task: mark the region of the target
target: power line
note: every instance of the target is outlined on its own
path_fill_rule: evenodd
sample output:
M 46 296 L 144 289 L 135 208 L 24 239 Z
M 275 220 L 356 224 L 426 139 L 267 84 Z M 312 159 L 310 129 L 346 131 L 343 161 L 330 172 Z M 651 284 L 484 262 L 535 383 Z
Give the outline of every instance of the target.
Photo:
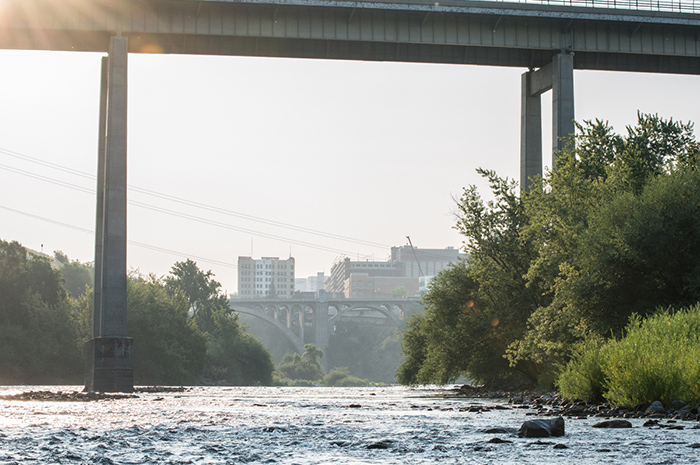
M 231 268 L 238 268 L 236 264 L 189 254 L 182 252 L 151 245 L 135 241 L 129 240 L 127 242 L 132 245 L 160 252 L 178 256 L 196 259 L 205 262 Z M 1 205 L 0 208 L 11 212 L 52 224 L 92 235 L 94 236 L 94 230 L 87 229 L 38 215 L 33 214 Z
M 365 240 L 322 231 L 314 229 L 268 219 L 247 214 L 170 195 L 131 185 L 128 185 L 130 190 L 155 197 L 190 206 L 218 213 L 236 217 L 277 227 L 283 228 L 305 233 L 366 246 L 385 249 L 390 248 L 390 245 Z M 0 153 L 10 156 L 88 179 L 95 181 L 95 176 L 81 171 L 15 152 L 6 149 L 0 148 Z M 0 167 L 17 172 L 18 171 L 1 164 Z M 62 181 L 48 181 L 61 185 Z M 36 179 L 41 179 L 48 180 L 49 178 L 39 177 Z
M 328 252 L 351 255 L 355 254 L 354 252 L 336 248 L 324 246 L 282 236 L 275 235 L 212 220 L 145 203 L 129 199 L 127 204 L 150 210 L 200 223 L 245 233 L 302 246 Z M 23 175 L 89 194 L 94 196 L 95 192 L 91 189 L 40 175 L 19 169 L 0 164 L 0 169 L 5 169 Z

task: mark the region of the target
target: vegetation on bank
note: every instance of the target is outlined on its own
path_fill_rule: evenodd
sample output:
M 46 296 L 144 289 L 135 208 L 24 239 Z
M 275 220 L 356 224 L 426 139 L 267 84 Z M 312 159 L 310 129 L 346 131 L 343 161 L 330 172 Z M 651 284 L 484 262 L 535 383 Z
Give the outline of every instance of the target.
M 326 374 L 320 362 L 324 355 L 323 351 L 312 344 L 305 344 L 303 355 L 287 353 L 282 359 L 276 370 L 275 384 L 282 386 L 324 386 L 331 387 L 370 386 L 369 380 L 359 378 L 350 374 L 350 370 L 346 367 L 333 368 Z
M 667 310 L 643 319 L 636 315 L 632 317 L 621 338 L 612 338 L 604 341 L 599 338 L 590 338 L 582 342 L 560 377 L 558 383 L 561 394 L 569 398 L 593 401 L 607 400 L 610 404 L 632 407 L 658 400 L 667 405 L 676 400 L 682 400 L 696 407 L 700 402 L 700 303 L 676 312 Z
M 575 398 L 574 385 L 587 383 L 576 379 L 576 374 L 600 381 L 590 382 L 587 397 L 603 397 L 624 405 L 645 397 L 639 384 L 663 399 L 673 395 L 653 386 L 679 382 L 671 367 L 686 364 L 685 343 L 669 340 L 653 352 L 669 351 L 665 379 L 644 375 L 641 337 L 657 324 L 657 333 L 677 325 L 688 325 L 676 311 L 700 302 L 700 147 L 693 134 L 693 126 L 640 113 L 636 126 L 628 127 L 625 135 L 616 134 L 602 121 L 580 123 L 573 149 L 557 153 L 557 169 L 536 180 L 527 193 L 517 193 L 517 184 L 484 169 L 479 172 L 490 182 L 492 201 L 484 201 L 474 185 L 465 189 L 457 205 L 457 230 L 462 233 L 469 258 L 438 275 L 424 299 L 425 313 L 413 316 L 401 338 L 405 357 L 396 375 L 402 384 L 449 382 L 465 374 L 483 385 L 516 387 L 553 385 L 564 370 L 559 386 Z M 698 379 L 691 364 L 684 366 L 688 376 Z M 688 338 L 697 330 L 689 326 Z M 654 316 L 663 308 L 666 316 Z M 655 343 L 645 342 L 650 350 Z
M 201 271 L 193 260 L 175 263 L 169 275 L 163 278 L 131 272 L 127 284 L 127 334 L 135 340 L 134 382 L 143 385 L 178 385 L 203 383 L 238 385 L 271 385 L 274 366 L 270 355 L 258 340 L 248 334 L 236 315 L 231 312 L 225 295 L 211 273 Z M 92 337 L 93 294 L 91 288 L 93 272 L 90 265 L 72 262 L 61 252 L 55 253 L 60 269 L 53 268 L 48 258 L 31 254 L 17 242 L 0 241 L 0 384 L 82 384 L 84 374 L 84 343 Z

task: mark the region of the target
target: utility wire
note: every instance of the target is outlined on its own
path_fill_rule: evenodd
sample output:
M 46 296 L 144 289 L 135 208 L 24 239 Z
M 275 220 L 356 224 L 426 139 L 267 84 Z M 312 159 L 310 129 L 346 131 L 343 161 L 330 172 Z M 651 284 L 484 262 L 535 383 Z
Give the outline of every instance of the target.
M 151 245 L 135 241 L 129 240 L 127 242 L 132 245 L 160 252 L 182 257 L 183 256 L 218 265 L 231 268 L 237 268 L 236 264 L 208 258 L 193 255 L 182 252 Z M 89 234 L 94 236 L 94 230 L 87 229 L 34 214 L 0 205 L 0 209 L 3 209 L 18 214 L 59 226 Z
M 214 212 L 236 217 L 273 226 L 289 229 L 305 233 L 367 246 L 385 249 L 390 248 L 390 245 L 350 237 L 322 231 L 259 217 L 222 208 L 154 191 L 136 186 L 128 185 L 129 189 L 136 192 Z M 15 152 L 6 149 L 0 148 L 0 153 L 71 174 L 95 181 L 96 177 L 88 173 Z M 4 165 L 0 165 L 6 169 L 14 170 Z M 53 183 L 59 184 L 62 181 L 57 181 Z
M 282 236 L 275 235 L 212 220 L 164 208 L 133 200 L 128 200 L 128 204 L 142 208 L 193 221 L 218 227 L 241 232 L 267 238 L 324 251 L 348 255 L 355 255 L 355 252 L 345 250 L 311 243 Z M 40 175 L 19 169 L 0 164 L 0 168 L 30 177 L 93 195 L 95 194 L 94 190 L 73 184 Z

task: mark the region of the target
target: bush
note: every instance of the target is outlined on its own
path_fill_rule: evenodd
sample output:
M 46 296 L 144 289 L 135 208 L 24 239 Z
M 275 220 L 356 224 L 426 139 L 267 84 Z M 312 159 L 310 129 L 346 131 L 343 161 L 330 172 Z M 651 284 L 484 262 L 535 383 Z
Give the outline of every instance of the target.
M 322 385 L 330 387 L 346 387 L 369 386 L 369 380 L 350 375 L 348 367 L 338 367 L 333 369 L 323 377 Z
M 604 341 L 600 338 L 591 337 L 580 342 L 574 351 L 572 358 L 560 376 L 557 383 L 561 395 L 574 400 L 583 400 L 591 402 L 599 402 L 603 400 L 605 378 L 602 370 L 603 360 L 602 346 Z
M 681 400 L 697 406 L 700 401 L 700 316 L 700 303 L 674 313 L 668 310 L 643 319 L 638 316 L 632 316 L 622 338 L 601 344 L 592 340 L 584 343 L 564 371 L 558 383 L 562 395 L 572 398 L 597 400 L 599 393 L 612 404 L 630 407 L 659 400 L 666 405 L 675 400 Z

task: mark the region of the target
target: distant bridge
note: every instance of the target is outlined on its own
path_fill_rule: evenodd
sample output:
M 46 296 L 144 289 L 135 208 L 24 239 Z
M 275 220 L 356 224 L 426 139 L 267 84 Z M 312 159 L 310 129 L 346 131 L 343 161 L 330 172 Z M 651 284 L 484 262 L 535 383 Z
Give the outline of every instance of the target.
M 401 328 L 409 309 L 419 304 L 419 298 L 352 299 L 326 299 L 322 297 L 315 299 L 253 299 L 249 300 L 229 299 L 230 307 L 236 312 L 252 316 L 262 320 L 278 329 L 292 344 L 299 353 L 303 355 L 305 343 L 312 342 L 326 353 L 328 347 L 329 339 L 334 330 L 335 323 L 344 318 L 362 322 Z

